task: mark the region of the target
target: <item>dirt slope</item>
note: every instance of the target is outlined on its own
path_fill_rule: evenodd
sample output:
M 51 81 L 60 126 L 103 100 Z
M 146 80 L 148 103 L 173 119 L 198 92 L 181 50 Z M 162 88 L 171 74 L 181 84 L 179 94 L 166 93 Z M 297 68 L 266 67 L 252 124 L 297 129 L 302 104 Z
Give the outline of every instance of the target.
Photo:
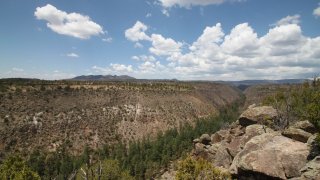
M 129 83 L 121 82 L 111 82 L 98 84 L 83 82 L 58 82 L 44 85 L 40 83 L 32 84 L 6 84 L 4 89 L 0 94 L 0 153 L 5 153 L 15 151 L 28 152 L 37 147 L 47 151 L 54 151 L 63 144 L 67 144 L 72 153 L 77 154 L 81 153 L 86 144 L 93 148 L 98 148 L 105 144 L 116 143 L 120 140 L 124 142 L 140 139 L 145 136 L 155 136 L 157 132 L 166 130 L 187 122 L 192 122 L 196 119 L 217 113 L 218 108 L 233 102 L 240 97 L 240 92 L 230 86 L 214 83 L 148 82 L 133 82 Z

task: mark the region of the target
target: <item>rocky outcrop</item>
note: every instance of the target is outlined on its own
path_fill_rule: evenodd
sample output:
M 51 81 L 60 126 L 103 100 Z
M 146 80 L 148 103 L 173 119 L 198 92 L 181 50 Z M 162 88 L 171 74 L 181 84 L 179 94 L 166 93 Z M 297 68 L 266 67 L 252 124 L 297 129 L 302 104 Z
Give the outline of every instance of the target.
M 269 106 L 256 107 L 252 106 L 240 116 L 239 120 L 233 123 L 226 129 L 220 130 L 211 135 L 210 142 L 208 142 L 208 134 L 202 135 L 200 139 L 194 139 L 195 147 L 192 155 L 204 158 L 211 162 L 217 167 L 229 171 L 236 179 L 293 179 L 298 180 L 311 179 L 319 179 L 319 166 L 320 157 L 319 148 L 315 142 L 316 134 L 314 134 L 316 128 L 308 121 L 304 121 L 298 122 L 292 126 L 282 131 L 277 131 L 267 126 L 269 121 L 274 122 L 278 120 L 277 111 Z
M 307 142 L 310 136 L 312 136 L 312 134 L 304 131 L 304 130 L 291 127 L 283 131 L 282 135 L 298 141 L 305 143 Z
M 309 162 L 302 168 L 300 172 L 302 173 L 301 177 L 297 179 L 304 180 L 319 180 L 320 178 L 320 156 L 318 156 L 313 159 L 313 160 Z
M 200 141 L 202 144 L 209 145 L 211 141 L 211 137 L 207 134 L 204 134 L 200 137 Z
M 292 127 L 295 128 L 303 130 L 309 133 L 316 133 L 317 131 L 316 127 L 311 123 L 307 120 L 303 121 L 300 121 L 294 124 Z
M 307 143 L 310 148 L 310 152 L 308 158 L 308 160 L 310 160 L 314 158 L 319 155 L 320 155 L 320 146 L 317 142 L 316 144 L 316 140 L 317 134 L 312 135 L 308 140 Z
M 279 135 L 279 133 L 267 133 L 254 137 L 246 144 L 244 148 L 234 159 L 232 164 L 230 168 L 231 173 L 237 174 L 240 179 L 245 177 L 246 179 L 248 174 L 255 176 L 256 175 L 264 175 L 265 177 L 286 179 L 289 178 L 300 176 L 299 170 L 306 164 L 309 151 L 309 149 L 307 145 L 303 143 L 295 141 L 289 138 Z
M 242 113 L 239 119 L 239 121 L 240 125 L 245 126 L 251 125 L 254 124 L 267 124 L 272 123 L 273 120 L 277 118 L 278 115 L 276 110 L 271 106 L 261 106 L 259 107 L 253 107 L 248 109 Z

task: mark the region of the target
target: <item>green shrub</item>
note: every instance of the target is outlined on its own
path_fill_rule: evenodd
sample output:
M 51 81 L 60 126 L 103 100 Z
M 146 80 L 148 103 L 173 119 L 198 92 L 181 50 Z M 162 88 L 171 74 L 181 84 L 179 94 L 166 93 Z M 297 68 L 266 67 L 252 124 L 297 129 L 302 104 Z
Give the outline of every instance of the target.
M 205 160 L 201 158 L 199 159 L 195 159 L 189 156 L 187 158 L 179 162 L 177 173 L 175 178 L 178 180 L 198 180 L 202 179 L 219 180 L 226 180 L 231 179 L 231 175 L 229 173 L 223 172 L 213 166 L 212 164 Z
M 285 124 L 284 129 L 285 128 L 292 123 L 296 121 L 303 120 L 308 120 L 312 123 L 319 129 L 320 129 L 320 80 L 315 81 L 310 84 L 306 83 L 301 85 L 293 86 L 290 90 L 284 91 L 279 90 L 279 92 L 274 95 L 267 97 L 263 100 L 263 104 L 267 105 L 271 105 L 278 110 L 280 118 L 283 124 Z
M 40 176 L 29 168 L 24 161 L 20 157 L 16 156 L 9 156 L 0 166 L 0 179 L 15 180 L 40 180 Z

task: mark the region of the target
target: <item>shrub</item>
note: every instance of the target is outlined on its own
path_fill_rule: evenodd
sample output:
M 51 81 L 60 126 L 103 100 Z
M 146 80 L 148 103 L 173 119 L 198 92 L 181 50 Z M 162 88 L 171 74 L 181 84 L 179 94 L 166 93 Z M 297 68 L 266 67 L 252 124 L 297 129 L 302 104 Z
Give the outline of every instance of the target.
M 310 84 L 305 82 L 303 85 L 293 87 L 288 91 L 280 91 L 274 95 L 265 98 L 262 104 L 271 105 L 278 110 L 280 118 L 281 122 L 277 125 L 281 128 L 285 128 L 291 123 L 297 121 L 306 119 L 313 123 L 316 127 L 320 129 L 320 80 L 315 81 Z
M 223 172 L 213 166 L 212 164 L 205 160 L 201 158 L 199 159 L 195 159 L 189 156 L 187 158 L 181 161 L 180 162 L 178 166 L 176 177 L 177 180 L 188 180 L 203 179 L 220 180 L 224 180 L 231 179 L 231 175 L 229 173 Z
M 40 176 L 36 173 L 32 171 L 20 157 L 16 156 L 9 156 L 0 166 L 0 179 L 4 179 L 21 180 L 40 180 Z

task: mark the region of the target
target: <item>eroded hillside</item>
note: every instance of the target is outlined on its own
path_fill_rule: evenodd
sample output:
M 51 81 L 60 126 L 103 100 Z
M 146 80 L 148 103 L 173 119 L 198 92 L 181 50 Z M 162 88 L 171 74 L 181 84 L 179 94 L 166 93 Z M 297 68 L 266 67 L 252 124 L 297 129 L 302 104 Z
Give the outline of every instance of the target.
M 67 145 L 69 150 L 74 154 L 78 154 L 82 152 L 85 145 L 95 149 L 107 144 L 115 143 L 119 141 L 127 142 L 149 136 L 153 137 L 157 132 L 178 126 L 187 122 L 191 123 L 198 118 L 216 114 L 219 108 L 236 101 L 241 95 L 237 90 L 229 86 L 215 83 L 193 83 L 171 82 L 106 82 L 100 83 L 53 81 L 55 82 L 33 82 L 15 83 L 2 81 L 0 97 L 0 151 L 3 155 L 8 152 L 18 151 L 26 153 L 32 151 L 35 147 L 47 151 L 55 151 L 60 145 Z

